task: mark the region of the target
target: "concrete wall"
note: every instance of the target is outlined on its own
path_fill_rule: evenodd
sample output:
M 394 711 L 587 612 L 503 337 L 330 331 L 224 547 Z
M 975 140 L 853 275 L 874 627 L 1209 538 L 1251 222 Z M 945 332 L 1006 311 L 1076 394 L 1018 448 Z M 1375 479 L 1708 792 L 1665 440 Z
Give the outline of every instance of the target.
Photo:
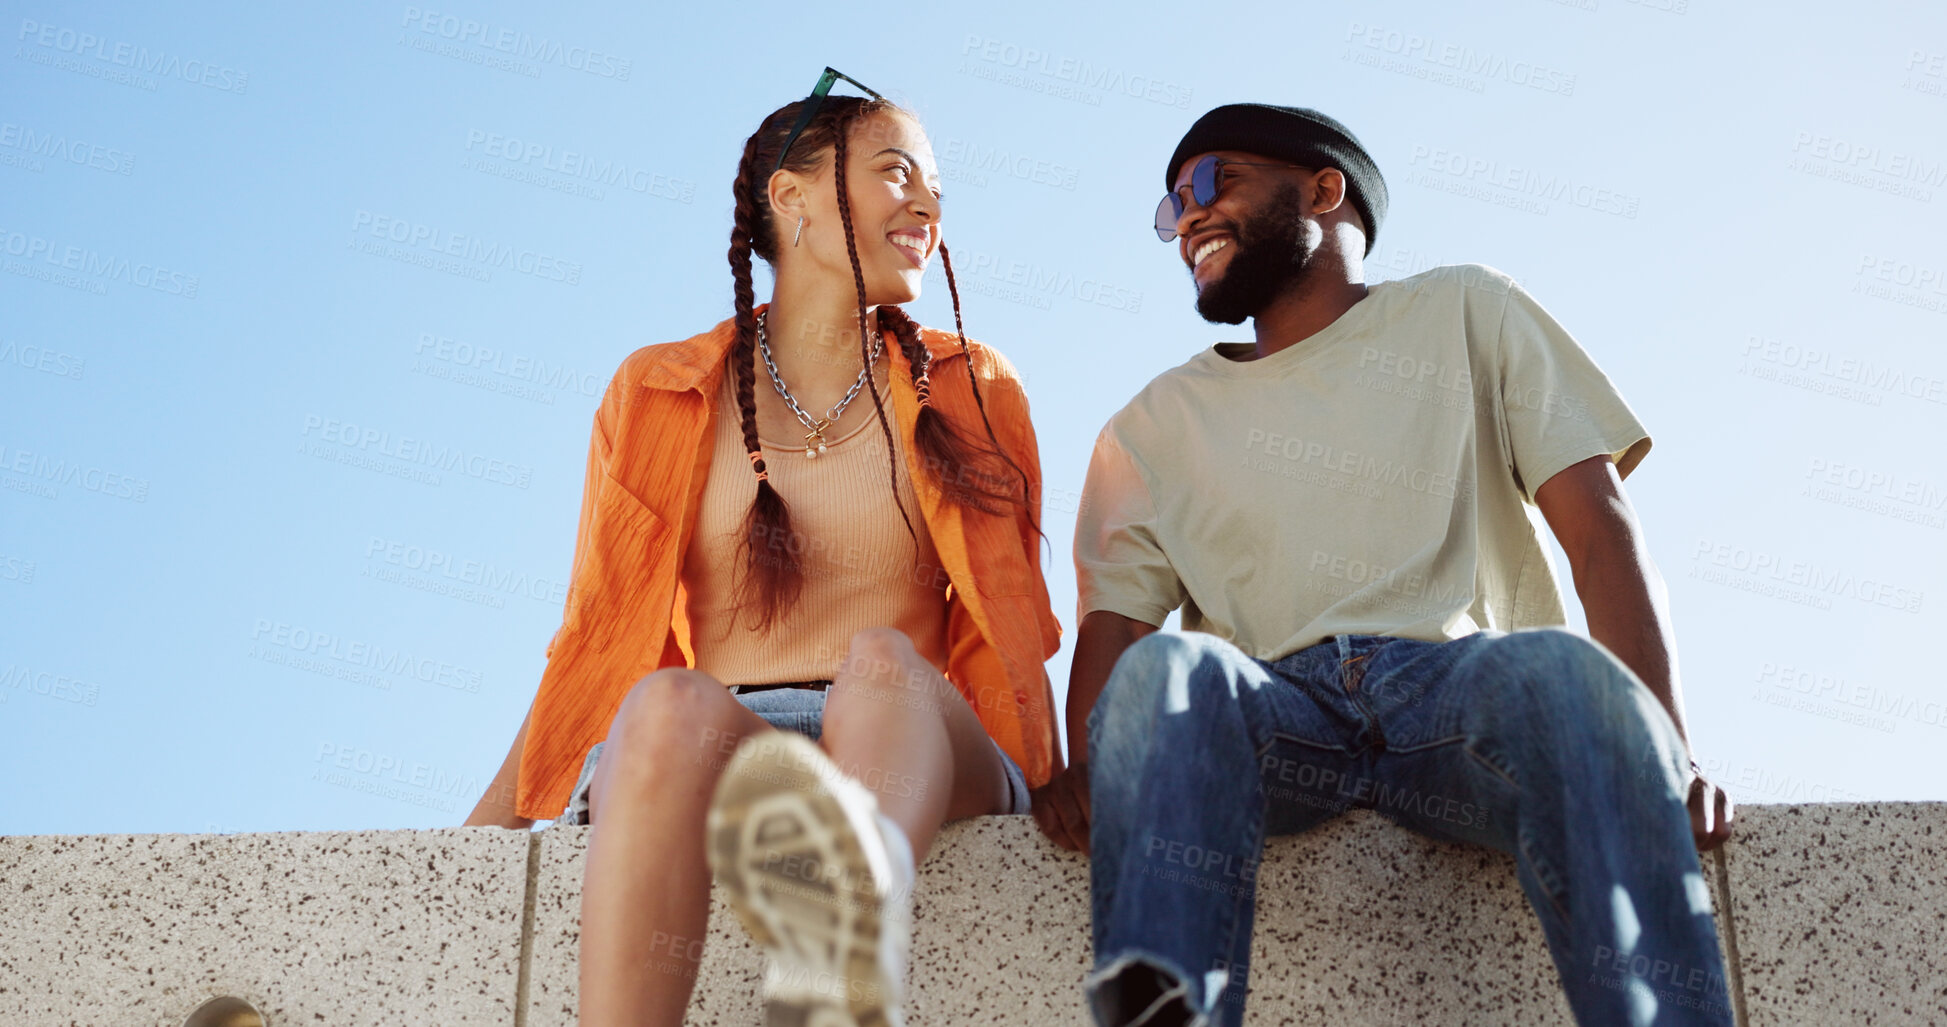
M 418 1024 L 565 1027 L 575 1022 L 579 887 L 588 828 L 551 828 L 531 834 L 494 828 L 213 835 L 16 836 L 0 838 L 0 1022 L 13 1027 L 174 1027 L 207 998 L 230 993 L 252 1000 L 275 1027 Z M 1358 811 L 1303 836 L 1272 840 L 1260 869 L 1259 921 L 1252 952 L 1250 1024 L 1572 1024 L 1553 966 L 1505 855 L 1431 842 Z M 1733 843 L 1705 860 L 1742 1024 L 1947 1024 L 1947 803 L 1742 806 Z M 985 817 L 949 827 L 919 876 L 909 1019 L 916 1024 L 1084 1024 L 1079 982 L 1089 963 L 1086 862 L 1042 840 L 1028 819 Z M 720 903 L 715 908 L 690 1024 L 754 1025 L 760 955 Z

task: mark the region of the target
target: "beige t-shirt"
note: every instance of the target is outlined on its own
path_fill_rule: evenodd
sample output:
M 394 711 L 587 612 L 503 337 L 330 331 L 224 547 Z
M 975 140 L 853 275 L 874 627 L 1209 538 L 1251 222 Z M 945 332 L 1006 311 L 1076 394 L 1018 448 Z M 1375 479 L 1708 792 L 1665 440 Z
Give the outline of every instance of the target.
M 917 546 L 893 500 L 892 466 L 870 396 L 861 393 L 847 413 L 842 435 L 828 436 L 827 453 L 807 460 L 802 440 L 759 439 L 770 480 L 789 507 L 793 532 L 779 544 L 798 551 L 805 573 L 798 601 L 766 632 L 756 631 L 749 613 L 733 619 L 734 583 L 745 559 L 739 545 L 757 485 L 744 446 L 731 375 L 725 373 L 710 470 L 682 572 L 697 668 L 730 685 L 833 679 L 857 630 L 889 626 L 905 632 L 922 656 L 944 673 L 947 658 L 945 589 L 948 583 L 913 489 L 900 445 L 895 443 L 898 494 L 917 536 Z M 879 374 L 880 393 L 895 440 L 899 431 L 882 367 Z M 772 387 L 760 376 L 757 388 Z
M 1557 579 L 1538 532 L 1546 526 L 1532 502 L 1533 490 L 1570 464 L 1608 454 L 1626 477 L 1652 446 L 1646 431 L 1603 372 L 1563 327 L 1508 276 L 1487 266 L 1465 263 L 1371 286 L 1366 297 L 1312 337 L 1260 360 L 1232 360 L 1253 351 L 1251 343 L 1220 343 L 1158 377 L 1107 423 L 1095 445 L 1077 527 L 1078 615 L 1102 609 L 1155 625 L 1180 606 L 1183 628 L 1216 634 L 1267 662 L 1344 632 L 1443 641 L 1486 629 L 1507 630 L 1565 622 Z

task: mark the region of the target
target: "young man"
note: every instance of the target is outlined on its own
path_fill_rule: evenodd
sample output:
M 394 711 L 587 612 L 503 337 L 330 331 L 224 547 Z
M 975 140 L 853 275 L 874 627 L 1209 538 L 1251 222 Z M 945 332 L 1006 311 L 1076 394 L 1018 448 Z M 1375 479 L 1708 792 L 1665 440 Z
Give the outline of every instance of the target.
M 1730 830 L 1730 800 L 1700 776 L 1686 737 L 1665 591 L 1621 483 L 1652 444 L 1632 411 L 1576 341 L 1511 278 L 1483 265 L 1455 265 L 1368 287 L 1361 266 L 1386 212 L 1387 188 L 1372 159 L 1345 126 L 1313 110 L 1235 103 L 1199 118 L 1169 160 L 1156 228 L 1190 268 L 1200 315 L 1215 323 L 1253 322 L 1255 343 L 1220 343 L 1158 377 L 1107 423 L 1095 446 L 1076 534 L 1080 626 L 1066 716 L 1076 762 L 1036 795 L 1036 818 L 1057 843 L 1091 852 L 1095 968 L 1086 985 L 1097 1023 L 1117 1027 L 1241 1023 L 1261 839 L 1306 830 L 1351 807 L 1374 808 L 1416 832 L 1511 852 L 1580 1024 L 1732 1023 L 1698 847 L 1721 845 Z M 1566 629 L 1555 577 L 1530 514 L 1536 506 L 1565 549 L 1594 642 Z M 1180 606 L 1183 632 L 1156 630 Z

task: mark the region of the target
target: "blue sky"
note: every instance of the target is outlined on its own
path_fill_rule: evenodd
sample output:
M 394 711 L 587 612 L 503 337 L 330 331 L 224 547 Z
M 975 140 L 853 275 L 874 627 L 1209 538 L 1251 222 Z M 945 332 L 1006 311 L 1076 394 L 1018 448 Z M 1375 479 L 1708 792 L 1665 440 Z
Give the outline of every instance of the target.
M 1946 799 L 1947 683 L 1925 646 L 1947 629 L 1947 348 L 1947 15 L 1915 5 L 1750 7 L 1713 0 L 1507 0 L 1490 4 L 1132 5 L 1056 15 L 1044 4 L 869 7 L 702 5 L 653 12 L 388 4 L 303 12 L 242 6 L 14 3 L 0 28 L 0 766 L 0 831 L 8 834 L 425 827 L 458 824 L 499 764 L 537 684 L 561 610 L 592 413 L 604 382 L 629 351 L 704 330 L 729 313 L 729 183 L 743 137 L 832 64 L 920 112 L 940 157 L 970 333 L 1003 349 L 1025 375 L 1042 446 L 1054 606 L 1073 640 L 1073 504 L 1096 430 L 1143 383 L 1212 342 L 1248 336 L 1196 318 L 1180 261 L 1148 229 L 1164 159 L 1195 116 L 1220 103 L 1249 100 L 1316 106 L 1354 128 L 1389 178 L 1393 203 L 1367 270 L 1375 282 L 1446 263 L 1485 262 L 1512 274 L 1579 338 L 1652 431 L 1654 450 L 1627 483 L 1671 592 L 1692 740 L 1711 773 L 1742 802 Z M 914 308 L 926 323 L 951 324 L 942 280 Z M 465 455 L 445 468 L 415 459 L 437 449 Z M 1067 649 L 1048 668 L 1064 696 Z

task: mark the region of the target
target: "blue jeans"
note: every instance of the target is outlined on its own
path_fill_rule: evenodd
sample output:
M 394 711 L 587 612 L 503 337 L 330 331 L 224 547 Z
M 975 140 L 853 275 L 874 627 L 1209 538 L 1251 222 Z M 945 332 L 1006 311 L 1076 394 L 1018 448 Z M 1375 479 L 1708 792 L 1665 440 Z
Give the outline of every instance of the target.
M 1350 808 L 1372 808 L 1410 829 L 1441 840 L 1483 845 L 1514 855 L 1520 886 L 1540 920 L 1570 1006 L 1580 1025 L 1733 1024 L 1710 900 L 1685 808 L 1686 752 L 1672 720 L 1644 684 L 1602 647 L 1564 629 L 1488 631 L 1441 643 L 1368 635 L 1340 635 L 1267 664 L 1210 634 L 1158 630 L 1122 655 L 1088 719 L 1091 803 L 1091 893 L 1095 966 L 1086 986 L 1097 1024 L 1122 1027 L 1143 1010 L 1126 1008 L 1145 989 L 1164 992 L 1150 1023 L 1241 1024 L 1255 905 L 1255 873 L 1265 837 L 1303 832 Z

